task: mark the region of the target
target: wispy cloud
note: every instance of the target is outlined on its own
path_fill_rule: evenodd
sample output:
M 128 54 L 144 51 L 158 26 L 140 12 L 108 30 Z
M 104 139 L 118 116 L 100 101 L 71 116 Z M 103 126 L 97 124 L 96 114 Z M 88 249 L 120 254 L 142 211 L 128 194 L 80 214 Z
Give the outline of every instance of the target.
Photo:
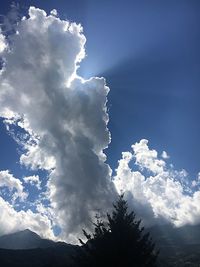
M 23 178 L 24 182 L 28 184 L 30 184 L 37 187 L 39 191 L 41 188 L 41 181 L 38 175 L 34 175 L 32 176 L 27 176 Z

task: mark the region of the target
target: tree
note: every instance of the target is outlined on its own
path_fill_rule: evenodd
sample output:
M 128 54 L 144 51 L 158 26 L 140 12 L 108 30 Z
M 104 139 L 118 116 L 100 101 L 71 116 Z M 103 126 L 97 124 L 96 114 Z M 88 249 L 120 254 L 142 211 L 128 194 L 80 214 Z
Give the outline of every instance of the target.
M 107 214 L 107 223 L 103 222 L 100 218 L 97 218 L 93 234 L 88 234 L 84 229 L 83 232 L 87 240 L 85 243 L 80 239 L 82 246 L 81 254 L 78 260 L 78 266 L 97 267 L 99 266 L 104 267 L 108 266 L 119 267 L 133 266 L 138 267 L 155 267 L 158 253 L 155 249 L 155 245 L 154 244 L 149 236 L 149 233 L 145 233 L 144 228 L 140 226 L 142 220 L 136 220 L 136 216 L 134 212 L 128 212 L 128 205 L 122 194 L 113 206 L 114 208 L 112 214 Z

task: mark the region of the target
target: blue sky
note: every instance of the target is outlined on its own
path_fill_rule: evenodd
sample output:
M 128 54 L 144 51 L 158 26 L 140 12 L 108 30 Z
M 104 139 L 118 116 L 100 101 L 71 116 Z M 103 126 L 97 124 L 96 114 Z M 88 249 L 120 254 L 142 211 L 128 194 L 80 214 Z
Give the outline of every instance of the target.
M 199 118 L 199 86 L 200 82 L 199 69 L 200 60 L 199 43 L 199 22 L 198 11 L 200 7 L 198 1 L 169 1 L 165 2 L 153 1 L 149 5 L 148 1 L 117 1 L 102 1 L 98 3 L 94 1 L 50 1 L 46 2 L 36 1 L 20 1 L 21 7 L 28 8 L 31 4 L 49 11 L 55 7 L 61 17 L 83 24 L 87 42 L 86 47 L 88 56 L 82 63 L 79 73 L 85 77 L 96 75 L 106 77 L 107 83 L 111 90 L 109 97 L 110 122 L 109 127 L 112 134 L 112 141 L 107 152 L 108 156 L 108 162 L 115 167 L 122 151 L 129 148 L 131 144 L 142 138 L 150 139 L 150 145 L 159 151 L 166 150 L 170 155 L 173 162 L 177 168 L 185 168 L 194 176 L 199 170 L 200 149 L 198 139 L 200 133 Z M 2 128 L 1 134 L 8 144 L 9 152 L 4 149 L 5 157 L 14 155 L 12 143 L 6 136 Z M 9 10 L 9 1 L 4 1 L 0 8 L 4 14 Z
M 86 56 L 83 60 L 78 71 L 79 75 L 86 79 L 93 76 L 104 77 L 110 89 L 107 105 L 110 119 L 108 125 L 111 136 L 111 142 L 105 152 L 107 156 L 107 162 L 113 171 L 118 167 L 117 178 L 119 173 L 118 161 L 121 157 L 122 151 L 131 151 L 131 145 L 143 139 L 147 139 L 150 149 L 155 149 L 160 157 L 163 150 L 171 156 L 167 161 L 169 166 L 171 162 L 179 173 L 183 168 L 188 172 L 187 183 L 192 182 L 197 176 L 200 169 L 199 159 L 200 155 L 200 146 L 199 142 L 200 128 L 199 120 L 200 110 L 199 106 L 200 64 L 200 42 L 199 15 L 200 5 L 199 1 L 141 1 L 96 1 L 88 0 L 76 1 L 36 1 L 19 1 L 22 13 L 26 16 L 29 6 L 34 6 L 44 10 L 48 13 L 55 8 L 58 12 L 58 16 L 63 19 L 82 24 L 83 32 L 86 37 Z M 14 176 L 22 178 L 26 176 L 39 175 L 42 180 L 42 187 L 46 187 L 46 171 L 39 169 L 33 171 L 19 164 L 20 156 L 23 150 L 22 146 L 17 145 L 1 120 L 0 125 L 0 145 L 2 153 L 0 161 L 0 170 L 10 170 Z M 5 1 L 1 5 L 1 14 L 5 15 L 9 12 L 11 1 Z M 29 185 L 29 200 L 37 199 L 39 192 Z M 157 174 L 154 168 L 146 165 L 144 167 Z M 137 163 L 142 169 L 142 162 Z M 145 147 L 145 141 L 140 145 Z M 173 173 L 173 177 L 179 176 Z

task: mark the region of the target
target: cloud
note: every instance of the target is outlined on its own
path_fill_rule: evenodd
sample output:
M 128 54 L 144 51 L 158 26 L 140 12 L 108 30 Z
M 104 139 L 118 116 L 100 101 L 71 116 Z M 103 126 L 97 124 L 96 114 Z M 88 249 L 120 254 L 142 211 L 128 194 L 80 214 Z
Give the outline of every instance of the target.
M 0 33 L 0 54 L 6 49 L 7 45 L 4 35 Z
M 161 157 L 164 159 L 169 159 L 170 158 L 166 151 L 163 151 Z
M 0 198 L 0 215 L 1 213 L 0 220 L 0 235 L 6 234 L 12 232 L 18 231 L 19 230 L 23 230 L 28 228 L 47 238 L 51 238 L 54 239 L 53 231 L 51 229 L 51 222 L 47 216 L 37 212 L 33 212 L 29 209 L 26 211 L 22 210 L 20 211 L 16 211 L 13 207 L 12 205 L 7 202 L 1 197 Z
M 147 169 L 154 173 L 155 174 L 159 173 L 163 171 L 165 166 L 165 162 L 157 157 L 158 155 L 157 151 L 153 150 L 149 150 L 148 145 L 148 140 L 144 139 L 143 139 L 138 143 L 134 143 L 136 144 L 132 145 L 132 149 L 134 150 L 136 160 L 136 164 L 142 169 Z
M 36 186 L 38 189 L 39 191 L 41 188 L 41 182 L 38 175 L 34 175 L 32 176 L 28 176 L 23 178 L 24 182 L 26 183 L 30 183 L 32 185 Z
M 52 9 L 54 10 L 51 10 L 50 14 L 54 16 L 57 16 L 58 14 L 56 9 Z
M 41 235 L 45 237 L 54 239 L 54 235 L 52 229 L 52 224 L 50 218 L 43 212 L 34 212 L 29 209 L 25 210 L 21 210 L 19 211 L 15 208 L 20 205 L 17 205 L 16 200 L 19 200 L 21 204 L 27 202 L 28 194 L 24 190 L 23 184 L 19 179 L 14 177 L 8 170 L 0 171 L 0 215 L 1 213 L 0 220 L 0 235 L 6 234 L 8 233 L 26 229 L 27 228 L 31 229 Z M 31 177 L 26 177 L 25 181 L 30 181 L 37 182 L 37 185 L 39 185 L 38 176 L 33 176 Z M 4 188 L 8 188 L 11 194 L 11 201 L 9 201 L 9 197 L 7 193 L 4 197 Z M 8 198 L 7 202 L 4 198 Z
M 47 150 L 46 152 L 45 149 L 41 149 L 41 145 L 39 143 L 35 144 L 32 143 L 32 138 L 31 141 L 27 143 L 24 143 L 24 148 L 26 149 L 26 153 L 21 155 L 20 159 L 20 163 L 25 166 L 29 167 L 34 170 L 41 169 L 50 170 L 54 168 L 55 168 L 55 159 L 53 155 L 49 155 Z
M 16 30 L 17 23 L 20 19 L 21 16 L 19 10 L 20 12 L 20 9 L 19 4 L 12 2 L 10 6 L 10 11 L 5 15 L 0 15 L 1 26 L 1 30 L 3 33 L 3 34 L 8 36 L 11 33 L 15 32 Z
M 106 157 L 103 151 L 108 145 L 110 141 L 110 134 L 107 127 L 108 117 L 106 103 L 109 90 L 103 78 L 93 77 L 87 80 L 77 76 L 76 71 L 81 61 L 85 56 L 85 46 L 86 39 L 82 32 L 82 26 L 57 18 L 55 11 L 48 16 L 44 10 L 33 7 L 29 7 L 29 18 L 24 17 L 17 25 L 16 33 L 12 35 L 12 41 L 7 51 L 4 55 L 4 65 L 0 79 L 0 115 L 4 118 L 9 130 L 12 125 L 19 127 L 26 133 L 17 140 L 25 150 L 20 159 L 20 163 L 32 169 L 44 169 L 48 171 L 47 191 L 46 195 L 53 210 L 53 216 L 62 228 L 62 237 L 70 241 L 77 241 L 77 233 L 81 233 L 81 228 L 87 226 L 91 215 L 100 210 L 106 210 L 110 207 L 116 192 L 115 188 L 111 180 L 111 168 L 105 163 Z
M 155 150 L 151 150 L 148 146 L 148 141 L 144 139 L 132 146 L 133 152 L 123 152 L 122 157 L 116 170 L 116 175 L 114 178 L 114 182 L 118 192 L 125 192 L 127 196 L 132 202 L 132 204 L 141 216 L 145 219 L 148 224 L 151 222 L 155 222 L 154 218 L 156 218 L 166 222 L 171 222 L 177 226 L 181 226 L 185 224 L 195 224 L 200 223 L 200 209 L 199 204 L 200 196 L 199 179 L 194 180 L 192 181 L 185 170 L 177 171 L 172 166 L 168 166 L 164 160 L 158 158 L 158 154 Z M 196 191 L 191 191 L 195 184 L 196 188 Z M 133 169 L 129 166 L 134 166 L 134 171 Z M 136 172 L 135 167 L 139 167 Z
M 22 201 L 26 199 L 27 197 L 27 193 L 25 192 L 21 181 L 13 176 L 8 170 L 3 170 L 5 171 L 0 171 L 0 187 L 7 187 L 12 193 L 13 191 L 12 199 L 12 201 L 14 201 L 18 198 Z M 14 192 L 15 189 L 16 192 Z

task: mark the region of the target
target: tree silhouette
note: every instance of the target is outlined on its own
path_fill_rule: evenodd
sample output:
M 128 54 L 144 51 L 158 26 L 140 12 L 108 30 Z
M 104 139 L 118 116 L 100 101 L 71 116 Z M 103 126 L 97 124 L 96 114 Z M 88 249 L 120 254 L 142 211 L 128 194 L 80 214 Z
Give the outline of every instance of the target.
M 87 240 L 85 243 L 80 239 L 82 246 L 81 254 L 78 260 L 78 266 L 97 267 L 99 266 L 104 267 L 108 266 L 119 267 L 117 266 L 124 267 L 128 266 L 143 267 L 141 266 L 150 267 L 155 267 L 158 253 L 155 249 L 155 245 L 154 244 L 149 236 L 149 233 L 144 233 L 144 228 L 140 226 L 142 220 L 136 220 L 136 216 L 134 212 L 128 212 L 128 206 L 122 195 L 120 195 L 118 200 L 113 206 L 114 208 L 112 214 L 107 214 L 107 223 L 103 222 L 100 218 L 97 218 L 93 234 L 88 234 L 84 229 L 83 232 Z

